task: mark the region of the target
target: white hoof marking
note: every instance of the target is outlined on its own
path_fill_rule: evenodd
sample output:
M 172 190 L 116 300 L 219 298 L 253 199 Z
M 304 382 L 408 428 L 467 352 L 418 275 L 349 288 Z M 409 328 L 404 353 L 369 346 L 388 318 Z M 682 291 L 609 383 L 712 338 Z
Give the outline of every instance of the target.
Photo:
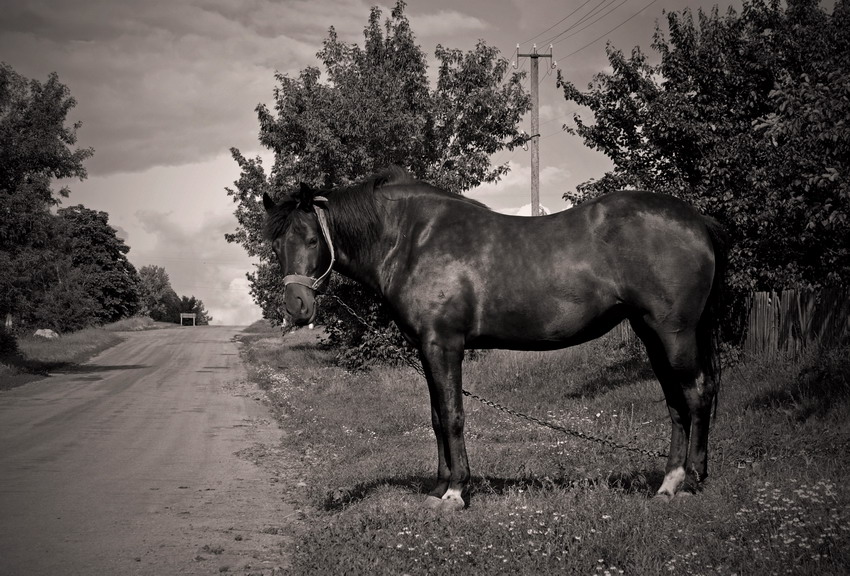
M 675 495 L 678 489 L 684 481 L 686 476 L 685 471 L 683 467 L 677 467 L 666 474 L 663 482 L 657 493 L 659 495 L 667 495 L 671 497 Z
M 466 507 L 465 503 L 461 495 L 461 490 L 457 489 L 450 489 L 436 502 L 439 502 L 439 509 L 445 511 L 450 511 L 452 512 L 462 510 Z
M 450 487 L 442 497 L 442 500 L 446 501 L 450 501 L 459 502 L 463 505 L 463 498 L 462 500 L 461 490 L 457 489 L 451 489 Z

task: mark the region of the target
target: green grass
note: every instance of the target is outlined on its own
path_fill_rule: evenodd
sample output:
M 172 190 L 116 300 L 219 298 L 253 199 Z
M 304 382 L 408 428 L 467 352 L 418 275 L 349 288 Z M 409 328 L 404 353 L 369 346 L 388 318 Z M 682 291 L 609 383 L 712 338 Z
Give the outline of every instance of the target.
M 3 358 L 0 364 L 0 390 L 14 388 L 43 378 L 50 372 L 82 363 L 123 340 L 116 332 L 144 330 L 160 328 L 163 324 L 144 317 L 136 317 L 94 328 L 89 328 L 76 332 L 61 335 L 55 339 L 47 339 L 29 335 L 17 339 L 18 354 Z
M 306 516 L 292 552 L 294 574 L 444 574 L 449 570 L 475 574 L 844 574 L 850 572 L 850 499 L 844 478 L 850 459 L 850 354 L 848 349 L 771 362 L 756 359 L 726 371 L 711 440 L 710 477 L 702 493 L 664 504 L 651 498 L 662 480 L 664 460 L 615 450 L 541 428 L 466 398 L 466 436 L 473 476 L 471 508 L 456 514 L 439 513 L 421 507 L 435 471 L 436 455 L 425 383 L 410 369 L 382 368 L 366 373 L 349 373 L 331 365 L 331 354 L 318 346 L 316 333 L 302 330 L 282 336 L 271 331 L 248 342 L 243 353 L 251 378 L 261 386 L 286 432 L 285 447 L 297 458 Z M 568 426 L 654 450 L 668 450 L 670 424 L 661 390 L 634 347 L 622 347 L 604 339 L 580 347 L 552 353 L 491 352 L 465 366 L 465 388 L 516 409 Z
M 272 326 L 270 322 L 264 318 L 260 320 L 256 321 L 242 330 L 242 334 L 271 334 L 280 331 Z

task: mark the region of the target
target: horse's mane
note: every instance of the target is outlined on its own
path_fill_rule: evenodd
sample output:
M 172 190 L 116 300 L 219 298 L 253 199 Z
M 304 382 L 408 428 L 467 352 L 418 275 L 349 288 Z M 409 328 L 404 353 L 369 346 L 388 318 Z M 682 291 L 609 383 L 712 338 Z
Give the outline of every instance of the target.
M 404 169 L 397 166 L 390 166 L 362 182 L 349 187 L 336 190 L 327 195 L 332 209 L 332 218 L 335 223 L 334 228 L 341 242 L 348 247 L 370 245 L 377 241 L 381 232 L 382 216 L 380 208 L 381 199 L 387 197 L 380 192 L 395 186 L 404 186 L 411 189 L 411 197 L 420 198 L 430 197 L 443 201 L 460 201 L 484 207 L 481 203 L 458 194 L 445 191 L 417 179 Z
M 394 186 L 408 186 L 415 189 L 413 197 L 428 197 L 446 201 L 457 201 L 485 207 L 482 203 L 451 192 L 445 191 L 417 179 L 404 169 L 397 166 L 391 166 L 361 182 L 347 187 L 317 192 L 327 197 L 334 229 L 338 241 L 350 248 L 372 245 L 377 241 L 381 232 L 382 222 L 378 197 L 381 190 Z M 289 195 L 285 200 L 267 215 L 265 226 L 265 235 L 269 240 L 285 232 L 289 215 L 299 203 Z

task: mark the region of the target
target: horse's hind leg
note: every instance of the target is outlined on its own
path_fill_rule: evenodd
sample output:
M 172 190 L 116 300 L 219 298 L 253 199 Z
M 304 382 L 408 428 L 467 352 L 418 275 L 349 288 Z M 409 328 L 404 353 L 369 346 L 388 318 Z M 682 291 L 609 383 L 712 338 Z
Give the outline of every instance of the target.
M 674 496 L 686 479 L 688 471 L 696 481 L 703 481 L 707 474 L 707 447 L 711 405 L 713 398 L 713 382 L 709 386 L 700 367 L 695 330 L 665 331 L 642 320 L 633 320 L 631 324 L 646 346 L 651 364 L 664 392 L 672 424 L 671 445 L 663 482 L 658 491 L 659 496 L 668 498 Z
M 691 416 L 691 431 L 689 447 L 687 470 L 697 483 L 702 482 L 708 477 L 708 441 L 712 407 L 716 393 L 716 384 L 713 378 L 706 375 L 705 366 L 702 370 L 698 370 L 694 379 L 686 383 L 684 394 Z

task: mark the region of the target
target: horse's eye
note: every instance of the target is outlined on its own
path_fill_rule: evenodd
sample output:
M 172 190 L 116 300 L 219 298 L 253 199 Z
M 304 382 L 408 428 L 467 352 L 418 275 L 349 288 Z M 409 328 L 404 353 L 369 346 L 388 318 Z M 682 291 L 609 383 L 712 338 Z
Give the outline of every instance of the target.
M 308 246 L 313 247 L 317 245 L 318 243 L 318 238 L 312 238 L 307 241 Z

